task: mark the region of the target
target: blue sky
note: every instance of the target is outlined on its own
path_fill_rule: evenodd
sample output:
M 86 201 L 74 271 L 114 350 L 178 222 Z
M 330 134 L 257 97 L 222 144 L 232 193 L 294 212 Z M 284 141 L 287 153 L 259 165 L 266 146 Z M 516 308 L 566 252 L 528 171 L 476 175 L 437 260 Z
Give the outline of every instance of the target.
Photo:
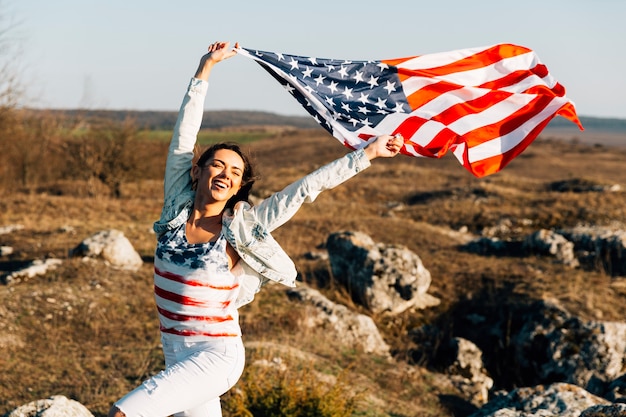
M 16 24 L 12 34 L 20 48 L 21 79 L 27 87 L 28 105 L 35 107 L 146 110 L 178 110 L 186 86 L 207 46 L 217 40 L 239 41 L 243 47 L 291 54 L 343 59 L 386 59 L 502 43 L 515 43 L 534 49 L 553 75 L 566 87 L 568 97 L 575 102 L 579 115 L 626 118 L 626 23 L 626 1 L 620 0 L 430 1 L 319 0 L 304 2 L 293 0 L 255 0 L 219 2 L 208 0 L 106 0 L 0 0 L 3 18 Z M 305 115 L 304 110 L 257 64 L 247 58 L 236 56 L 214 68 L 206 109 L 262 110 L 284 114 Z

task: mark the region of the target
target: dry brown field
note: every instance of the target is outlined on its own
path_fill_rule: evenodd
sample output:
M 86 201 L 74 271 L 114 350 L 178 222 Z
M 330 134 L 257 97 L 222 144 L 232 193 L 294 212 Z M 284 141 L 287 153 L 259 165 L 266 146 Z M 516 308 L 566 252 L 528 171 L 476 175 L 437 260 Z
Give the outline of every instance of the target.
M 334 284 L 326 262 L 307 259 L 306 254 L 320 249 L 330 233 L 347 230 L 364 232 L 380 243 L 404 245 L 420 256 L 433 279 L 429 293 L 441 299 L 440 306 L 391 316 L 382 314 L 373 317 L 395 356 L 393 364 L 341 345 L 340 336 L 321 329 L 305 330 L 299 324 L 307 313 L 288 300 L 283 287 L 267 286 L 252 304 L 241 309 L 241 319 L 249 362 L 282 356 L 298 378 L 296 362 L 308 364 L 320 372 L 348 379 L 352 387 L 364 393 L 358 416 L 460 416 L 465 409 L 449 399 L 457 395 L 439 374 L 411 360 L 410 329 L 446 317 L 459 301 L 475 295 L 477 302 L 501 305 L 519 300 L 553 299 L 572 313 L 592 320 L 623 320 L 626 309 L 626 277 L 613 277 L 596 268 L 572 269 L 541 256 L 493 257 L 460 251 L 462 229 L 477 236 L 485 229 L 507 223 L 514 225 L 510 238 L 520 237 L 541 228 L 558 229 L 582 224 L 626 229 L 626 135 L 548 131 L 500 173 L 481 179 L 471 176 L 452 156 L 437 160 L 400 156 L 391 160 L 375 160 L 372 167 L 335 189 L 322 194 L 314 204 L 304 206 L 291 221 L 273 233 L 296 263 L 302 284 L 317 287 L 328 297 L 366 315 L 370 313 L 350 301 L 350 296 Z M 104 192 L 86 192 L 84 184 L 64 185 L 62 193 L 47 192 L 44 186 L 0 194 L 0 226 L 20 224 L 24 229 L 0 236 L 0 246 L 13 246 L 13 254 L 0 259 L 0 273 L 5 273 L 38 258 L 62 258 L 64 264 L 47 274 L 0 287 L 0 415 L 24 403 L 54 395 L 64 395 L 85 404 L 97 417 L 105 415 L 112 402 L 163 366 L 152 289 L 152 256 L 156 241 L 150 227 L 159 214 L 162 195 L 160 180 L 150 179 L 124 184 L 121 198 L 111 198 Z M 262 176 L 255 186 L 257 196 L 261 198 L 348 151 L 325 133 L 317 130 L 282 133 L 247 145 Z M 118 271 L 99 263 L 68 257 L 68 251 L 93 233 L 106 229 L 121 229 L 145 260 L 139 272 Z M 552 182 L 575 179 L 601 185 L 621 185 L 621 192 L 556 192 L 549 187 Z M 163 164 L 165 153 L 156 153 L 150 164 Z

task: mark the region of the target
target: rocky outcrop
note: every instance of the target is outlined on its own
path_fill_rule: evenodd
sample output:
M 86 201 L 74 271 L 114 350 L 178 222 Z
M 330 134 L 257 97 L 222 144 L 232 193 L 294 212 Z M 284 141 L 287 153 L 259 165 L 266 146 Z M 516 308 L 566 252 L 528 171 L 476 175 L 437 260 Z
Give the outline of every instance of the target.
M 336 281 L 345 287 L 356 303 L 364 306 L 374 313 L 388 312 L 394 314 L 400 313 L 410 308 L 425 308 L 439 304 L 439 300 L 427 293 L 431 280 L 430 272 L 425 268 L 419 256 L 404 246 L 377 244 L 368 235 L 358 232 L 337 232 L 328 237 L 326 245 L 333 275 Z
M 434 351 L 436 356 L 425 361 L 413 356 L 414 363 L 424 364 L 445 378 L 448 387 L 454 387 L 465 403 L 471 403 L 474 417 L 531 417 L 564 416 L 579 417 L 626 416 L 626 322 L 587 321 L 569 313 L 556 302 L 547 299 L 531 303 L 525 301 L 513 306 L 506 297 L 497 305 L 482 306 L 478 295 L 474 292 L 473 311 L 466 307 L 447 310 L 438 326 L 433 323 L 413 332 L 413 341 L 423 352 Z M 403 246 L 377 244 L 369 236 L 356 232 L 342 232 L 330 235 L 326 246 L 334 279 L 348 289 L 354 298 L 373 312 L 397 314 L 408 309 L 437 304 L 438 300 L 427 294 L 432 279 L 418 256 Z M 393 360 L 389 348 L 371 317 L 351 311 L 347 306 L 332 302 L 318 291 L 303 285 L 287 291 L 289 298 L 307 310 L 299 325 L 331 331 L 342 345 Z M 620 263 L 624 241 L 619 233 L 579 234 L 541 230 L 516 243 L 502 241 L 502 248 L 550 256 L 563 263 L 581 258 L 581 253 L 604 253 L 611 263 Z M 120 231 L 103 231 L 85 240 L 72 251 L 72 255 L 99 257 L 115 267 L 131 269 L 141 267 L 140 258 Z M 79 404 L 59 395 L 24 405 L 3 417 L 39 416 L 54 417 L 59 414 L 81 417 L 90 417 L 91 413 Z M 515 378 L 503 383 L 499 378 L 505 373 L 515 374 Z M 278 359 L 268 365 L 284 366 Z M 322 253 L 313 259 L 326 261 Z M 122 260 L 130 252 L 130 260 Z
M 538 381 L 558 381 L 578 385 L 597 395 L 604 395 L 609 384 L 624 372 L 626 364 L 626 323 L 585 321 L 572 315 L 556 304 L 543 302 L 530 308 L 536 312 L 528 316 L 521 328 L 513 335 L 511 344 L 515 361 Z
M 521 256 L 536 255 L 553 257 L 556 261 L 571 267 L 577 267 L 581 266 L 591 269 L 596 269 L 598 265 L 608 274 L 612 276 L 626 276 L 626 230 L 617 230 L 599 227 L 577 227 L 569 229 L 552 230 L 540 229 L 521 239 L 507 239 L 490 236 L 481 236 L 465 244 L 461 248 L 469 252 L 489 256 Z

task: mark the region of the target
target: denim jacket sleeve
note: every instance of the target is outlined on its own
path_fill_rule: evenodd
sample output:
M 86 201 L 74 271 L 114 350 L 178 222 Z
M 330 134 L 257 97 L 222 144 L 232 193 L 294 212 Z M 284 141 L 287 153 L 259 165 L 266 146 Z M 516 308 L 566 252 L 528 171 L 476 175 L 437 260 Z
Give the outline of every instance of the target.
M 370 166 L 370 160 L 365 156 L 364 149 L 358 149 L 320 168 L 288 186 L 264 200 L 255 209 L 257 220 L 269 231 L 273 231 L 294 216 L 303 203 L 312 203 L 321 192 L 336 187 Z
M 204 111 L 204 102 L 208 88 L 208 82 L 192 77 L 182 103 L 174 129 L 168 152 L 164 182 L 164 203 L 160 219 L 153 226 L 156 233 L 161 234 L 167 230 L 178 226 L 187 220 L 195 193 L 192 189 L 192 182 L 190 174 L 196 141 L 201 124 Z

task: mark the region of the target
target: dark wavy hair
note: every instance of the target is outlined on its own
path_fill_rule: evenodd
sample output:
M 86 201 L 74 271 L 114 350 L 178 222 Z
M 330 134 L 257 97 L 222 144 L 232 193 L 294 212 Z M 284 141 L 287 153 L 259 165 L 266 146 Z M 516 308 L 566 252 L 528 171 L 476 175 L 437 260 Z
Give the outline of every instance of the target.
M 245 201 L 252 204 L 249 200 L 249 197 L 254 183 L 257 179 L 254 168 L 249 157 L 245 154 L 237 143 L 229 142 L 220 142 L 212 145 L 202 152 L 196 163 L 199 167 L 204 167 L 208 160 L 212 159 L 217 151 L 223 149 L 231 150 L 239 155 L 242 159 L 244 163 L 244 170 L 242 176 L 241 188 L 236 194 L 227 201 L 225 208 L 233 209 L 236 203 L 240 201 Z M 194 189 L 197 185 L 197 181 L 194 181 Z

